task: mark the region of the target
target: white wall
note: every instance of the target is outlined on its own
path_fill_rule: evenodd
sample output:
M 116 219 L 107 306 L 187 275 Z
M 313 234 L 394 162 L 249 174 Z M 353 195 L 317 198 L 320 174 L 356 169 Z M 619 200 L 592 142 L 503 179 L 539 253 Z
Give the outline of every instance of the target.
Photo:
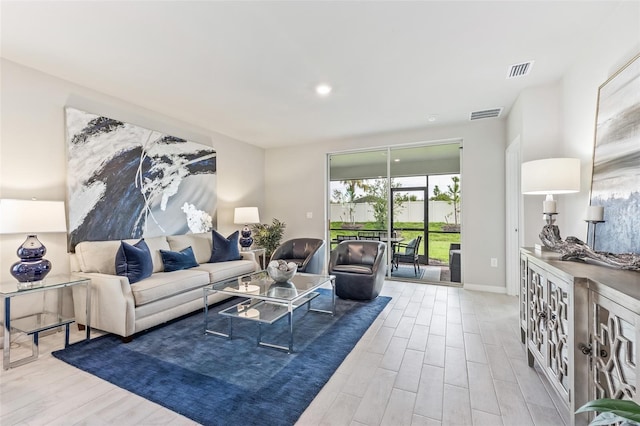
M 523 162 L 545 158 L 562 156 L 561 99 L 560 82 L 554 84 L 526 89 L 519 96 L 507 120 L 507 139 L 510 143 L 520 136 L 521 144 L 521 158 Z M 542 203 L 545 197 L 544 195 L 525 195 L 522 200 L 524 224 L 520 227 L 521 237 L 525 246 L 531 246 L 539 241 L 538 235 L 544 223 L 542 219 Z M 564 218 L 563 207 L 564 196 L 555 196 L 560 214 L 556 217 L 557 223 L 562 231 Z
M 584 219 L 589 200 L 598 88 L 625 63 L 640 52 L 640 2 L 622 2 L 601 28 L 594 29 L 592 42 L 589 49 L 582 52 L 560 81 L 546 86 L 528 89 L 521 93 L 511 111 L 507 121 L 507 140 L 511 143 L 519 134 L 522 142 L 522 161 L 561 156 L 579 158 L 581 162 L 581 192 L 576 194 L 558 195 L 558 212 L 557 221 L 563 238 L 575 236 L 586 241 L 587 227 Z M 523 210 L 524 222 L 522 228 L 524 245 L 529 246 L 539 242 L 538 234 L 543 225 L 541 211 L 543 196 L 525 195 L 523 199 Z
M 465 283 L 469 288 L 485 288 L 496 291 L 505 291 L 504 253 L 505 249 L 504 221 L 505 217 L 504 194 L 504 151 L 505 143 L 504 121 L 491 119 L 457 126 L 442 126 L 402 132 L 284 148 L 270 149 L 266 151 L 266 209 L 268 215 L 284 221 L 287 225 L 285 238 L 306 236 L 320 238 L 325 238 L 327 188 L 326 153 L 356 149 L 413 143 L 459 139 L 463 140 L 462 169 L 462 212 L 463 275 Z M 489 261 L 494 257 L 499 259 L 498 268 L 492 268 Z M 312 212 L 312 219 L 307 219 L 307 212 Z
M 571 202 L 565 205 L 566 216 L 573 219 L 565 223 L 563 235 L 573 235 L 586 241 L 587 227 L 584 221 L 586 208 L 589 204 L 592 168 L 598 88 L 630 60 L 640 52 L 640 2 L 621 2 L 615 13 L 596 31 L 590 50 L 582 52 L 579 58 L 565 74 L 562 81 L 563 113 L 564 124 L 563 129 L 564 152 L 568 156 L 582 159 L 581 192 L 570 197 Z
M 64 106 L 70 106 L 100 114 L 212 146 L 217 151 L 218 161 L 217 165 L 218 229 L 228 234 L 239 227 L 233 224 L 233 207 L 252 205 L 264 208 L 264 150 L 211 131 L 197 127 L 88 89 L 3 59 L 1 63 L 0 90 L 2 94 L 0 117 L 0 198 L 36 198 L 46 200 L 65 200 L 67 168 L 64 122 Z M 49 251 L 45 257 L 53 263 L 53 273 L 65 273 L 69 270 L 65 234 L 44 234 L 39 236 Z M 18 260 L 14 251 L 24 241 L 25 235 L 0 235 L 0 280 L 12 279 L 8 271 L 11 264 Z

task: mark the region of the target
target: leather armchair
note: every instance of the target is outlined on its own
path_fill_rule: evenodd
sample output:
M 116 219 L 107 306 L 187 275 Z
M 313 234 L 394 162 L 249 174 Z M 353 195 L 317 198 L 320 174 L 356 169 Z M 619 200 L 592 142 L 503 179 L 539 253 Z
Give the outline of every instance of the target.
M 379 294 L 383 285 L 386 273 L 386 258 L 385 254 L 386 244 L 382 242 L 362 240 L 342 241 L 331 253 L 329 264 L 329 274 L 336 276 L 336 295 L 343 299 L 366 300 L 375 299 Z
M 271 260 L 283 260 L 287 262 L 292 262 L 298 265 L 297 271 L 315 274 L 321 274 L 323 269 L 325 254 L 325 245 L 324 240 L 311 238 L 299 238 L 286 241 L 276 248 L 271 256 Z

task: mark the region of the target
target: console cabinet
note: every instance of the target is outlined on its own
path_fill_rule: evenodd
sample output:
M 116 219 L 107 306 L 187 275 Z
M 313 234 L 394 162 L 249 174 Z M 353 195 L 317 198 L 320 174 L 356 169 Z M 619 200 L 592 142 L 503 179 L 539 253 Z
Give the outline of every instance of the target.
M 520 322 L 526 346 L 529 366 L 533 367 L 537 363 L 557 394 L 565 409 L 564 414 L 571 425 L 585 425 L 589 423 L 589 414 L 574 415 L 575 410 L 588 401 L 597 398 L 617 398 L 630 399 L 640 402 L 637 391 L 640 377 L 635 373 L 639 353 L 637 343 L 640 338 L 640 273 L 578 262 L 562 261 L 557 253 L 522 249 L 521 254 Z

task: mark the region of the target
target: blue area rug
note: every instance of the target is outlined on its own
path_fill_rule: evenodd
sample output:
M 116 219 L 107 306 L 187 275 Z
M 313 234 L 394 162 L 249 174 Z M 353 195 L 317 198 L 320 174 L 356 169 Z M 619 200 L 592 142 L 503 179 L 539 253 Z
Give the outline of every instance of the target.
M 107 335 L 88 341 L 79 342 L 52 354 L 57 358 L 205 425 L 293 425 L 390 300 L 388 297 L 379 297 L 369 303 L 336 299 L 336 316 L 311 312 L 302 307 L 294 312 L 294 354 L 289 354 L 277 350 L 256 346 L 257 325 L 254 321 L 233 320 L 233 340 L 203 334 L 203 314 L 199 312 L 137 335 L 131 343 L 123 344 L 118 336 Z M 287 320 L 284 318 L 272 325 L 263 325 L 263 341 L 285 345 L 288 341 Z M 236 299 L 214 306 L 210 312 L 209 328 L 227 332 L 228 320 L 214 313 L 240 301 Z M 321 295 L 312 302 L 313 307 L 323 309 L 330 308 L 330 290 L 320 289 Z

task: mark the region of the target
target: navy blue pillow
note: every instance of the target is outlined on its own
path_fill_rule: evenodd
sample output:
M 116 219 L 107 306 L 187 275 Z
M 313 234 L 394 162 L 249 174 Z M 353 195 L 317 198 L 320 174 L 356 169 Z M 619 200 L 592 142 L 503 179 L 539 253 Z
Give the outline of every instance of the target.
M 228 261 L 239 260 L 242 258 L 239 251 L 238 241 L 239 237 L 239 231 L 236 231 L 226 238 L 215 230 L 212 230 L 212 255 L 209 261 L 211 263 Z
M 162 250 L 160 250 L 165 273 L 199 266 L 195 258 L 192 247 L 190 246 L 178 252 Z
M 125 276 L 129 279 L 129 283 L 132 284 L 150 276 L 153 271 L 153 265 L 150 251 L 143 238 L 135 244 L 131 245 L 121 240 L 121 245 L 116 255 L 115 263 L 116 275 Z

